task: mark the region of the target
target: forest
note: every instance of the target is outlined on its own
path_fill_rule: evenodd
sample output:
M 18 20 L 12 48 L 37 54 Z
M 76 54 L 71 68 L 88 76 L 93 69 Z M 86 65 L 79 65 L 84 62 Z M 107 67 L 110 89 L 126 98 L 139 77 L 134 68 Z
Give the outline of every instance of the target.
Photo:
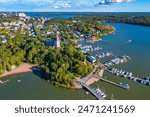
M 84 18 L 89 19 L 95 21 L 111 22 L 125 23 L 139 25 L 150 26 L 150 14 L 130 13 L 131 14 L 125 13 L 109 13 L 104 14 L 90 15 L 86 16 L 88 15 L 83 16 Z

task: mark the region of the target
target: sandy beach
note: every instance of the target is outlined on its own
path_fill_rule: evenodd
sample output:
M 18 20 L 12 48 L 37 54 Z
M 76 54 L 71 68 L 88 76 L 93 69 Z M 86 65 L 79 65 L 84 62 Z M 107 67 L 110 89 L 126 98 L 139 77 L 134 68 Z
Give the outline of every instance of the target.
M 23 64 L 16 68 L 15 68 L 9 72 L 7 72 L 0 76 L 0 78 L 12 75 L 22 73 L 28 72 L 32 72 L 32 65 L 26 64 L 28 63 L 23 63 Z
M 23 64 L 16 68 L 15 68 L 9 72 L 7 72 L 0 76 L 0 78 L 12 75 L 22 73 L 28 72 L 32 72 L 32 68 L 33 66 L 26 63 L 23 63 Z M 103 69 L 99 69 L 99 71 L 95 74 L 92 75 L 88 78 L 89 79 L 84 82 L 88 85 L 94 84 L 93 83 L 98 81 L 100 76 L 101 77 L 102 77 L 104 72 L 104 70 Z M 75 82 L 71 85 L 73 85 L 72 88 L 79 89 L 83 88 L 82 87 L 82 86 Z

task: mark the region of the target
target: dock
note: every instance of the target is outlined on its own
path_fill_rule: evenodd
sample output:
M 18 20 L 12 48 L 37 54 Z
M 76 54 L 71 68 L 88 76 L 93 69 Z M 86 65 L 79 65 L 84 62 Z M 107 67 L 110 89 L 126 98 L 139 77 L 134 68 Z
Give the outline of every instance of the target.
M 113 53 L 111 52 L 102 52 L 104 53 L 96 54 L 95 57 L 100 59 L 106 57 L 113 56 Z
M 104 100 L 104 99 L 103 95 L 102 95 L 95 91 L 96 90 L 87 85 L 84 81 L 80 80 L 78 80 L 78 83 L 84 88 L 85 88 L 92 94 L 96 97 L 96 99 L 100 100 Z
M 126 78 L 130 80 L 132 80 L 136 82 L 138 82 L 145 85 L 150 86 L 150 78 L 149 77 L 145 78 L 141 79 L 143 78 L 140 78 L 133 76 L 133 73 L 122 70 L 121 70 L 114 68 L 107 68 L 106 70 L 110 73 L 115 75 L 118 76 L 123 77 L 121 78 Z
M 127 62 L 128 60 L 132 60 L 131 59 L 129 56 L 125 55 L 123 56 L 121 56 L 108 61 L 107 61 L 102 64 L 106 67 L 109 67 L 113 65 L 116 65 Z
M 114 85 L 121 88 L 129 90 L 127 89 L 129 89 L 129 85 L 128 87 L 123 86 L 119 84 L 106 79 L 102 78 L 100 78 L 101 81 Z

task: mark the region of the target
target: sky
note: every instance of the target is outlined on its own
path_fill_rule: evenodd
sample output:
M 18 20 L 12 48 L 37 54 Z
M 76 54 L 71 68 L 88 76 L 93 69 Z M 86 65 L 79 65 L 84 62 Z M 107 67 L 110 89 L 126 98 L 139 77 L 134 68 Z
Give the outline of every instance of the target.
M 53 12 L 51 11 L 60 12 L 150 12 L 150 0 L 0 0 L 0 10 L 1 12 L 6 11 L 28 11 L 35 12 L 33 11 L 44 12 Z

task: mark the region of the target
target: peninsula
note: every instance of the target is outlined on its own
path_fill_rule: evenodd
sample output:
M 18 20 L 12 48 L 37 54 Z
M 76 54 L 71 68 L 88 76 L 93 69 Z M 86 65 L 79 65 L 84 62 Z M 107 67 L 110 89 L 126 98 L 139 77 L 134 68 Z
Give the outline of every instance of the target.
M 90 53 L 82 53 L 80 48 L 78 46 L 77 40 L 83 40 L 81 39 L 90 40 L 98 40 L 102 35 L 110 33 L 116 30 L 111 26 L 99 23 L 100 22 L 82 18 L 61 19 L 41 18 L 34 18 L 27 16 L 23 13 L 13 14 L 4 14 L 6 13 L 0 15 L 0 49 L 0 75 L 5 76 L 18 73 L 27 72 L 27 71 L 31 72 L 32 68 L 29 64 L 38 65 L 38 67 L 33 69 L 38 71 L 40 71 L 45 80 L 49 80 L 55 82 L 55 84 L 60 85 L 66 87 L 70 87 L 78 78 L 85 77 L 91 73 L 94 69 L 94 65 L 86 57 Z M 30 63 L 26 65 L 25 63 Z M 25 66 L 24 68 L 21 66 Z

